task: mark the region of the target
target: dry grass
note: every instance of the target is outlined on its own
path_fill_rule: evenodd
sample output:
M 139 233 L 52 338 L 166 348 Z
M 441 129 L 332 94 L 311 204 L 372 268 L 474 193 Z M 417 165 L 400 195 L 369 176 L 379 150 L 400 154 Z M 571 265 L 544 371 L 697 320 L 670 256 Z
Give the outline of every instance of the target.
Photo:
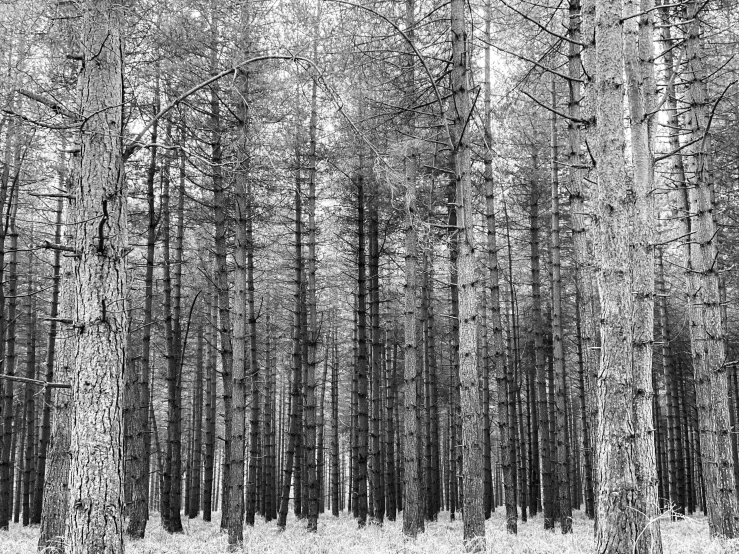
M 318 534 L 307 534 L 303 523 L 291 517 L 285 532 L 279 532 L 274 523 L 266 524 L 261 521 L 252 529 L 245 528 L 244 551 L 253 554 L 412 554 L 416 553 L 449 554 L 462 552 L 462 524 L 460 520 L 451 523 L 445 512 L 438 522 L 427 524 L 426 532 L 415 541 L 405 541 L 402 534 L 402 521 L 388 522 L 381 528 L 374 525 L 360 531 L 353 520 L 344 513 L 338 520 L 326 514 L 319 519 Z M 502 513 L 498 510 L 487 524 L 487 551 L 491 553 L 542 554 L 591 554 L 594 550 L 592 523 L 578 513 L 575 517 L 573 534 L 567 536 L 543 532 L 541 519 L 535 518 L 524 524 L 519 524 L 519 535 L 511 536 L 506 534 Z M 127 542 L 127 554 L 222 554 L 227 552 L 227 537 L 219 532 L 218 517 L 211 523 L 204 523 L 201 519 L 184 520 L 185 534 L 171 536 L 160 527 L 158 517 L 154 517 L 150 522 L 146 540 Z M 678 522 L 662 521 L 664 554 L 739 554 L 739 540 L 725 545 L 709 540 L 707 526 L 703 518 L 693 518 Z M 10 532 L 0 534 L 0 554 L 36 554 L 37 527 L 26 528 L 12 524 Z

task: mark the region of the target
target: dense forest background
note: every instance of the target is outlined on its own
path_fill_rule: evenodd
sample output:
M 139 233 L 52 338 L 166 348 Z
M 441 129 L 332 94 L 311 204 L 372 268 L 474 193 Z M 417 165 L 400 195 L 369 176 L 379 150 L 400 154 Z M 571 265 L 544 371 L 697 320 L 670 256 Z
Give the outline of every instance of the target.
M 509 534 L 530 518 L 547 529 L 571 533 L 573 509 L 594 520 L 597 552 L 662 552 L 659 520 L 703 513 L 711 538 L 733 539 L 737 534 L 739 379 L 737 375 L 737 183 L 739 179 L 737 3 L 723 1 L 579 0 L 234 1 L 16 2 L 0 5 L 0 168 L 0 395 L 0 530 L 15 522 L 41 525 L 39 546 L 70 552 L 123 552 L 123 536 L 144 537 L 150 515 L 158 512 L 168 533 L 183 532 L 183 518 L 217 519 L 235 547 L 258 515 L 284 529 L 290 509 L 313 531 L 321 518 L 349 510 L 362 526 L 402 518 L 404 534 L 414 537 L 443 513 L 462 519 L 466 549 L 484 549 L 485 519 L 502 509 Z

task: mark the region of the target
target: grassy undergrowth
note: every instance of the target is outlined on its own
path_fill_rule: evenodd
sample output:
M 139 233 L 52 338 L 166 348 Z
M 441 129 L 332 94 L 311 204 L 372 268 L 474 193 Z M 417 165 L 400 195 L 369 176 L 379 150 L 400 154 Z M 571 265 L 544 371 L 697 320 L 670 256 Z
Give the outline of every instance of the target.
M 404 540 L 402 533 L 402 521 L 386 522 L 383 527 L 371 526 L 359 531 L 354 520 L 345 513 L 337 519 L 328 514 L 320 517 L 318 534 L 307 534 L 304 523 L 290 516 L 285 532 L 279 532 L 274 522 L 267 524 L 260 520 L 253 529 L 245 528 L 244 552 L 256 554 L 417 554 L 449 554 L 462 552 L 462 520 L 450 521 L 448 513 L 443 513 L 437 522 L 427 524 L 426 531 L 415 541 Z M 502 511 L 496 511 L 486 526 L 488 553 L 540 554 L 590 554 L 594 552 L 593 525 L 580 512 L 575 515 L 573 534 L 564 536 L 557 532 L 544 532 L 541 518 L 534 518 L 524 525 L 520 523 L 518 536 L 506 535 Z M 154 516 L 148 526 L 146 539 L 138 541 L 127 541 L 127 554 L 222 554 L 227 552 L 227 536 L 219 531 L 218 516 L 210 523 L 204 523 L 201 519 L 183 520 L 185 534 L 170 535 L 162 529 L 158 516 Z M 662 521 L 664 554 L 739 554 L 739 540 L 724 544 L 709 540 L 707 525 L 703 518 L 692 518 L 677 522 Z M 36 554 L 37 526 L 24 528 L 17 524 L 11 524 L 10 532 L 0 532 L 0 554 Z

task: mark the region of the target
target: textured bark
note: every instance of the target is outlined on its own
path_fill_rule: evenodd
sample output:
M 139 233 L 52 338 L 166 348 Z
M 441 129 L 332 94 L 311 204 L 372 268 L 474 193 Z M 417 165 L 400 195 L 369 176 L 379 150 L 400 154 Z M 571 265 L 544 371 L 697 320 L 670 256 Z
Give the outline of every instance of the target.
M 240 548 L 243 542 L 243 530 L 245 506 L 244 499 L 244 470 L 246 399 L 247 345 L 247 248 L 247 227 L 248 213 L 247 182 L 249 178 L 247 123 L 249 115 L 246 100 L 248 96 L 247 75 L 244 71 L 238 70 L 235 79 L 237 89 L 241 97 L 239 118 L 241 122 L 239 130 L 238 159 L 234 180 L 235 222 L 234 284 L 233 303 L 233 361 L 231 381 L 232 393 L 232 413 L 227 415 L 232 418 L 228 484 L 229 496 L 228 544 L 230 550 L 234 551 Z M 252 525 L 254 518 L 254 502 L 250 507 Z M 252 471 L 250 462 L 249 480 L 257 478 Z
M 598 0 L 596 4 L 596 65 L 598 69 L 595 86 L 597 98 L 597 145 L 595 153 L 597 167 L 596 210 L 598 225 L 595 247 L 598 283 L 601 301 L 601 364 L 596 392 L 599 414 L 596 437 L 598 485 L 596 540 L 598 553 L 631 552 L 639 531 L 635 523 L 637 487 L 633 446 L 634 422 L 632 404 L 631 337 L 626 318 L 631 315 L 632 306 L 629 282 L 630 268 L 628 252 L 628 202 L 626 186 L 622 114 L 623 98 L 623 44 L 622 23 L 623 1 L 614 2 Z
M 635 552 L 662 554 L 662 547 L 659 520 L 658 481 L 653 410 L 653 375 L 652 360 L 654 336 L 654 251 L 656 214 L 654 200 L 654 124 L 650 112 L 653 108 L 655 86 L 653 64 L 654 53 L 653 18 L 654 0 L 625 0 L 626 13 L 644 13 L 640 16 L 627 19 L 623 24 L 626 85 L 630 123 L 632 170 L 631 184 L 633 199 L 632 232 L 630 237 L 632 313 L 632 338 L 633 400 L 638 513 L 636 520 L 639 531 Z
M 623 3 L 598 0 L 596 10 L 596 64 L 598 68 L 595 85 L 598 127 L 595 154 L 597 173 L 596 211 L 598 222 L 596 257 L 601 304 L 601 366 L 597 381 L 598 420 L 596 441 L 598 476 L 597 528 L 596 533 L 597 551 L 601 553 L 633 551 L 646 552 L 659 548 L 659 533 L 651 533 L 644 512 L 646 505 L 642 491 L 648 480 L 646 471 L 649 457 L 649 446 L 644 443 L 645 425 L 651 425 L 651 396 L 648 403 L 643 401 L 651 387 L 651 375 L 638 357 L 651 351 L 632 324 L 635 310 L 641 300 L 634 301 L 633 288 L 642 284 L 633 281 L 634 242 L 644 232 L 641 211 L 635 209 L 635 196 L 644 193 L 631 187 L 626 173 L 625 142 L 622 112 L 625 84 L 623 75 L 625 63 L 639 63 L 631 51 L 625 60 L 626 37 L 624 33 Z M 634 339 L 640 340 L 645 350 L 634 349 Z M 632 126 L 646 124 L 645 118 L 636 121 L 632 115 Z M 637 180 L 644 167 L 635 167 Z M 644 383 L 645 374 L 650 376 L 649 383 Z M 653 461 L 654 446 L 652 441 L 651 452 Z M 630 108 L 635 108 L 630 97 Z
M 551 234 L 552 282 L 551 286 L 553 353 L 554 368 L 556 381 L 550 384 L 556 387 L 557 407 L 556 434 L 557 446 L 557 479 L 561 533 L 566 534 L 572 532 L 572 509 L 570 491 L 569 458 L 568 443 L 566 433 L 568 423 L 566 411 L 566 382 L 563 338 L 562 331 L 562 298 L 559 205 L 559 187 L 557 121 L 554 112 L 551 117 Z M 552 106 L 556 107 L 556 93 L 554 80 L 552 80 L 551 89 Z
M 470 152 L 466 126 L 471 110 L 467 65 L 468 58 L 464 0 L 452 0 L 450 8 L 451 21 L 452 67 L 453 121 L 451 137 L 455 162 L 458 207 L 459 275 L 460 288 L 459 333 L 460 401 L 462 424 L 462 435 L 461 440 L 464 464 L 462 469 L 463 485 L 464 542 L 467 551 L 485 551 L 485 538 L 483 499 L 483 470 L 481 426 L 482 421 L 477 378 L 477 282 L 475 262 L 474 215 L 470 166 Z
M 687 4 L 684 16 L 687 33 L 685 45 L 688 85 L 684 101 L 688 106 L 685 125 L 689 133 L 685 139 L 684 156 L 686 187 L 689 203 L 686 207 L 690 216 L 691 241 L 685 241 L 683 266 L 687 268 L 686 275 L 693 369 L 695 376 L 702 472 L 710 535 L 714 537 L 734 538 L 737 534 L 737 503 L 731 443 L 724 337 L 720 306 L 719 278 L 717 262 L 717 226 L 714 211 L 714 194 L 712 143 L 710 124 L 707 70 L 705 66 L 702 30 L 702 5 L 692 0 Z
M 127 291 L 125 257 L 128 246 L 126 229 L 127 207 L 122 155 L 122 54 L 120 32 L 122 8 L 106 0 L 90 1 L 82 5 L 82 51 L 85 59 L 80 76 L 81 110 L 87 132 L 81 135 L 80 173 L 73 186 L 75 234 L 74 246 L 77 256 L 73 259 L 74 289 L 73 327 L 76 335 L 72 384 L 70 498 L 65 537 L 67 551 L 74 554 L 123 553 L 123 524 L 122 513 L 123 473 L 121 408 L 123 384 L 124 349 L 127 320 L 124 300 Z

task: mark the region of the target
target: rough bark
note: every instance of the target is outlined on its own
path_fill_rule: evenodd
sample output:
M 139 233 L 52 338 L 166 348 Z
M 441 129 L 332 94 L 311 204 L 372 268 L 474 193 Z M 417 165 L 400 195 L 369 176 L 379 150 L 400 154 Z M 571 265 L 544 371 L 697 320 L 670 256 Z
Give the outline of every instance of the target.
M 123 521 L 122 517 L 123 473 L 121 408 L 123 384 L 124 349 L 127 318 L 124 299 L 127 292 L 125 258 L 128 247 L 126 226 L 127 208 L 122 156 L 123 66 L 120 30 L 123 8 L 107 0 L 91 0 L 81 5 L 83 67 L 80 74 L 81 113 L 87 132 L 81 135 L 80 173 L 73 185 L 75 234 L 74 247 L 77 256 L 73 258 L 74 294 L 73 326 L 76 336 L 72 378 L 70 498 L 65 537 L 67 551 L 74 554 L 123 553 Z
M 482 420 L 477 381 L 477 282 L 475 262 L 474 215 L 472 195 L 469 140 L 466 131 L 467 122 L 471 115 L 471 108 L 468 75 L 468 57 L 465 15 L 465 4 L 463 0 L 452 0 L 450 9 L 451 21 L 452 65 L 453 122 L 451 136 L 455 165 L 458 209 L 459 275 L 459 347 L 460 403 L 462 423 L 463 483 L 464 542 L 467 551 L 485 551 L 485 537 L 483 501 L 483 475 L 482 442 L 480 430 Z
M 725 353 L 725 345 L 720 306 L 719 277 L 717 259 L 717 228 L 715 212 L 712 145 L 710 126 L 708 87 L 702 32 L 702 4 L 692 0 L 686 6 L 684 17 L 687 30 L 685 46 L 688 86 L 684 101 L 688 107 L 686 127 L 689 132 L 685 139 L 684 158 L 686 183 L 689 205 L 691 240 L 686 242 L 684 264 L 687 269 L 686 274 L 692 357 L 698 415 L 702 473 L 710 535 L 714 537 L 734 538 L 737 534 L 737 503 L 732 452 Z

